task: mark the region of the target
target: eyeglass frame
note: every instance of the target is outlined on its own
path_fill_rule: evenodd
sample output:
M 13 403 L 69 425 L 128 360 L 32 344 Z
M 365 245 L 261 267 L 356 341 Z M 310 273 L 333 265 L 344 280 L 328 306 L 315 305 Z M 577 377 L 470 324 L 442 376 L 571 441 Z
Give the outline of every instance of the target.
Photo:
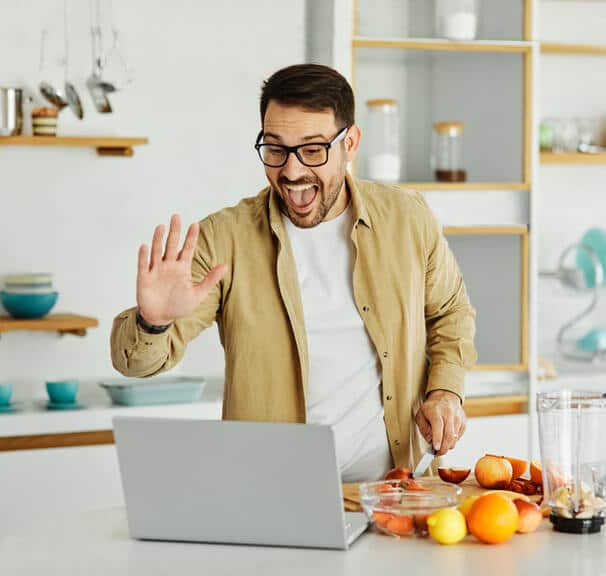
M 279 144 L 261 143 L 260 141 L 264 134 L 263 130 L 260 131 L 257 137 L 254 147 L 257 150 L 259 157 L 264 165 L 273 168 L 279 168 L 285 166 L 292 152 L 302 165 L 309 167 L 319 167 L 328 163 L 329 157 L 329 151 L 333 145 L 343 140 L 351 126 L 345 126 L 330 142 L 310 142 L 293 146 L 287 146 Z M 299 155 L 298 150 L 306 146 L 321 146 L 325 148 L 326 152 L 326 159 L 321 164 L 307 165 Z M 261 150 L 263 146 L 270 146 L 279 147 L 287 153 L 283 163 L 276 166 L 268 164 L 263 160 Z

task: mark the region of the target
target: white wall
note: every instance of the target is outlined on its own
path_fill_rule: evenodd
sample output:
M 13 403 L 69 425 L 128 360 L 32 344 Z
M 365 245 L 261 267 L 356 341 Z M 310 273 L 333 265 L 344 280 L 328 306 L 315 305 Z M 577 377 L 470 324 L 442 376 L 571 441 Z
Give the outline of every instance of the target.
M 585 230 L 595 226 L 606 228 L 606 196 L 603 191 L 606 178 L 606 165 L 546 165 L 540 168 L 539 265 L 543 270 L 556 268 L 561 251 L 571 243 L 579 241 Z M 540 62 L 540 117 L 585 118 L 600 118 L 606 128 L 606 58 L 591 56 L 543 55 Z M 544 41 L 557 42 L 605 44 L 606 3 L 589 1 L 567 2 L 539 1 L 539 38 Z M 541 354 L 549 354 L 555 345 L 555 337 L 561 324 L 582 310 L 588 302 L 588 298 L 577 295 L 561 287 L 553 280 L 540 280 L 539 337 Z M 606 306 L 601 306 L 591 321 L 606 326 Z
M 17 397 L 42 394 L 44 379 L 73 375 L 82 379 L 112 375 L 108 343 L 111 321 L 120 310 L 134 304 L 137 247 L 141 243 L 150 241 L 154 226 L 178 211 L 188 223 L 255 193 L 265 184 L 264 173 L 252 147 L 259 128 L 258 98 L 262 81 L 277 68 L 304 60 L 304 0 L 213 0 L 114 0 L 114 10 L 129 62 L 135 70 L 135 83 L 112 99 L 115 115 L 97 115 L 83 85 L 91 69 L 88 2 L 72 1 L 72 75 L 85 107 L 85 119 L 80 122 L 67 109 L 60 114 L 61 134 L 149 136 L 151 145 L 137 148 L 133 159 L 99 158 L 89 149 L 0 147 L 0 275 L 32 271 L 52 271 L 61 296 L 55 310 L 94 315 L 101 323 L 83 339 L 46 334 L 10 333 L 0 338 L 0 380 L 18 383 Z M 62 2 L 58 0 L 3 0 L 0 34 L 0 85 L 25 85 L 35 88 L 38 81 L 39 32 L 46 25 L 55 62 L 61 55 L 58 34 L 62 34 Z M 182 366 L 184 371 L 219 376 L 223 371 L 223 354 L 214 328 L 193 344 Z M 54 82 L 62 81 L 62 71 L 55 66 Z

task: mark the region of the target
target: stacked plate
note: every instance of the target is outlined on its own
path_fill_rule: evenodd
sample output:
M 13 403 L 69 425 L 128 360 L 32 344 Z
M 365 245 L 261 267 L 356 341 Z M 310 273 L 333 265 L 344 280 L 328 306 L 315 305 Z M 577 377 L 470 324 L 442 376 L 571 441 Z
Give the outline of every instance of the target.
M 19 318 L 40 318 L 49 313 L 57 301 L 58 293 L 54 290 L 52 274 L 38 274 L 26 274 L 10 275 L 4 278 L 4 290 L 0 292 L 0 298 L 3 306 L 12 317 Z

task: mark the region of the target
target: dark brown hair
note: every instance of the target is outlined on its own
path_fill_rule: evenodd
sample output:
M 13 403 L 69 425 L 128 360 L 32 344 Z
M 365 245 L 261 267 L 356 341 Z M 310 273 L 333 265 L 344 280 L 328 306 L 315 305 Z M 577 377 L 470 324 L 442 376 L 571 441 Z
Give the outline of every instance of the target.
M 270 99 L 285 105 L 299 106 L 314 111 L 322 111 L 330 109 L 334 112 L 336 125 L 350 126 L 354 124 L 355 107 L 353 91 L 347 80 L 334 69 L 327 66 L 316 64 L 299 64 L 280 69 L 268 78 L 263 84 L 261 93 L 260 108 L 262 125 Z

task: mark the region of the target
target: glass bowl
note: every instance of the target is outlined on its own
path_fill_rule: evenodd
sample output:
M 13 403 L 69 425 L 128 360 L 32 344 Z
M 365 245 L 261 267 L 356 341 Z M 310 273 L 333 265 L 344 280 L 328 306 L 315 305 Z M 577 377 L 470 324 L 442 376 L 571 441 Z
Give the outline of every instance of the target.
M 436 510 L 443 508 L 455 508 L 458 504 L 462 487 L 444 482 L 438 478 L 421 478 L 412 482 L 405 480 L 390 480 L 364 483 L 360 485 L 361 505 L 372 526 L 381 533 L 396 537 L 427 536 L 427 517 Z

